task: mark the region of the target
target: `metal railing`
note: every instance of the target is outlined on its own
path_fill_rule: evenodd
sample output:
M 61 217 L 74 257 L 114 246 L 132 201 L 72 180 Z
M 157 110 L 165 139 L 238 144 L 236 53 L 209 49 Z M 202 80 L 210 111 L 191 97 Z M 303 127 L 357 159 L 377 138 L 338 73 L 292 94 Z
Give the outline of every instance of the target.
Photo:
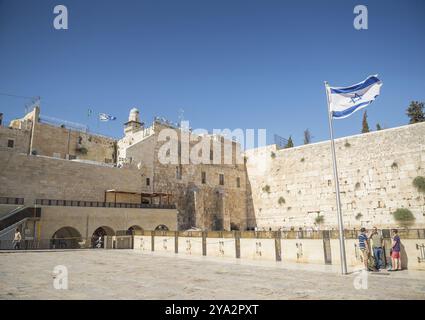
M 0 204 L 20 205 L 23 205 L 24 203 L 24 198 L 5 197 L 4 197 L 0 197 Z
M 115 208 L 140 208 L 163 209 L 174 209 L 177 207 L 173 204 L 156 204 L 134 203 L 124 203 L 106 202 L 92 201 L 70 200 L 44 199 L 37 199 L 35 203 L 36 205 L 47 206 L 64 206 L 87 207 L 92 207 Z
M 56 250 L 75 249 L 87 249 L 104 248 L 104 239 L 99 243 L 95 237 L 87 238 L 77 237 L 75 238 L 58 238 L 44 239 L 32 240 L 24 239 L 20 241 L 8 240 L 0 240 L 0 250 L 51 250 L 58 249 Z

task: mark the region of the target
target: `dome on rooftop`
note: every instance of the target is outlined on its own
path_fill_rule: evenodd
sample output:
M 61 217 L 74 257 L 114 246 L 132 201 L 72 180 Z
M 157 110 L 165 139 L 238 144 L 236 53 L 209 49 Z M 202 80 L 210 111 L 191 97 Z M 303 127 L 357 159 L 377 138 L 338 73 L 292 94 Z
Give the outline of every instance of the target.
M 139 113 L 139 110 L 136 108 L 132 108 L 130 111 L 130 113 Z

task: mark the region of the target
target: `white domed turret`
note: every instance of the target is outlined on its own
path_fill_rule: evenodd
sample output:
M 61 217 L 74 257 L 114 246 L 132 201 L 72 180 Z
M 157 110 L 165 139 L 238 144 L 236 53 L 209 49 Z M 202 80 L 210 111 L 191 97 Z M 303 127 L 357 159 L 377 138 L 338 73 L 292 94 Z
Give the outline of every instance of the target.
M 124 124 L 124 131 L 125 135 L 132 134 L 142 129 L 143 129 L 143 123 L 141 123 L 140 119 L 139 110 L 136 108 L 132 108 L 130 111 L 128 120 L 129 121 Z
M 130 111 L 129 118 L 129 122 L 131 121 L 140 122 L 139 111 L 137 108 L 132 108 Z

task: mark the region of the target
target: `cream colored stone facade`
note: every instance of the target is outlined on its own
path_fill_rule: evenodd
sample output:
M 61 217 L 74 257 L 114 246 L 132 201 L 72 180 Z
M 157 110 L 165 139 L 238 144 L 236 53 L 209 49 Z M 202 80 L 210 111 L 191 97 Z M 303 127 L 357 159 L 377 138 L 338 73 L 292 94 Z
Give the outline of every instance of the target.
M 63 159 L 80 159 L 112 164 L 116 163 L 116 141 L 115 139 L 85 132 L 63 126 L 54 125 L 40 121 L 40 111 L 39 107 L 35 107 L 33 111 L 29 113 L 23 118 L 11 121 L 10 128 L 0 127 L 0 147 L 7 145 L 2 140 L 13 138 L 16 140 L 15 147 L 15 151 L 25 153 L 30 153 Z
M 33 203 L 35 199 L 57 199 L 95 201 L 105 201 L 105 191 L 110 189 L 136 193 L 170 193 L 179 213 L 178 222 L 179 230 L 195 227 L 207 230 L 222 230 L 255 228 L 277 230 L 281 228 L 312 228 L 329 229 L 337 227 L 334 185 L 329 141 L 280 150 L 274 145 L 245 152 L 246 163 L 239 164 L 235 158 L 241 155 L 238 144 L 231 142 L 233 151 L 231 164 L 165 164 L 159 161 L 160 150 L 165 142 L 158 141 L 161 130 L 170 129 L 181 135 L 181 130 L 155 120 L 151 126 L 145 127 L 137 109 L 132 109 L 124 130 L 124 137 L 118 141 L 37 122 L 34 128 L 32 124 L 39 110 L 35 110 L 23 118 L 12 122 L 10 128 L 0 127 L 0 197 L 24 197 L 27 204 Z M 425 175 L 425 123 L 412 125 L 338 139 L 336 145 L 341 193 L 342 209 L 346 228 L 356 228 L 363 226 L 393 227 L 398 225 L 390 214 L 398 208 L 409 208 L 415 216 L 415 227 L 425 227 L 425 204 L 424 195 L 418 192 L 412 184 L 413 178 Z M 76 156 L 98 162 L 117 162 L 116 168 L 65 160 L 67 154 L 75 155 L 80 145 L 88 150 L 87 154 Z M 195 148 L 198 136 L 193 134 L 188 150 Z M 319 215 L 324 217 L 323 225 L 315 225 L 315 218 Z M 9 139 L 15 139 L 14 148 L 7 148 Z M 37 156 L 29 155 L 29 149 L 37 150 Z M 220 175 L 224 176 L 224 184 L 220 183 Z M 222 149 L 221 160 L 225 157 Z
M 246 214 L 247 210 L 246 197 L 246 173 L 244 164 L 237 164 L 237 156 L 241 156 L 239 145 L 234 142 L 228 142 L 232 150 L 232 164 L 226 164 L 180 164 L 165 164 L 160 161 L 160 149 L 167 142 L 158 140 L 162 130 L 173 130 L 180 141 L 182 134 L 180 129 L 155 121 L 151 127 L 144 128 L 141 124 L 135 109 L 133 109 L 125 128 L 125 137 L 118 142 L 119 166 L 138 169 L 146 188 L 153 192 L 171 193 L 180 213 L 179 225 L 184 229 L 195 227 L 207 230 L 217 230 L 246 229 Z M 212 159 L 215 151 L 221 156 L 218 162 L 223 163 L 225 155 L 224 151 L 225 145 L 223 140 L 220 152 L 214 149 L 212 141 L 211 143 Z M 199 136 L 187 133 L 190 139 L 189 152 L 194 148 L 198 141 Z M 224 176 L 224 184 L 220 185 L 220 175 Z M 183 162 L 179 154 L 179 163 Z M 149 178 L 149 185 L 146 184 Z M 176 139 L 175 144 L 179 144 Z
M 364 226 L 392 227 L 397 225 L 391 214 L 398 208 L 408 208 L 414 214 L 416 227 L 425 227 L 425 201 L 423 193 L 419 193 L 412 183 L 415 177 L 425 175 L 425 123 L 411 125 L 339 139 L 336 140 L 336 147 L 344 224 L 346 228 L 357 228 Z M 255 224 L 260 228 L 272 229 L 298 227 L 318 227 L 325 229 L 337 227 L 335 192 L 329 141 L 287 149 L 277 150 L 275 145 L 256 150 L 247 151 L 247 171 L 252 191 L 252 198 L 255 221 L 250 221 L 251 226 Z M 324 225 L 314 226 L 317 215 L 324 216 Z

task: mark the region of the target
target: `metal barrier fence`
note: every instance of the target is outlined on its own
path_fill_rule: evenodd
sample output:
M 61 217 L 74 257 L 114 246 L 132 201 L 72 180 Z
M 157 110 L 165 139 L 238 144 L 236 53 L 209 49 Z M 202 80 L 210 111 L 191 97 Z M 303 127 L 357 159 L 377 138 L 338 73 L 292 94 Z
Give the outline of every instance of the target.
M 45 199 L 37 199 L 36 202 L 37 205 L 50 206 L 64 206 L 87 207 L 93 207 L 116 208 L 141 208 L 164 209 L 174 209 L 177 207 L 173 204 L 156 204 L 134 203 L 123 203 L 107 202 L 91 201 L 69 200 Z
M 0 240 L 0 250 L 24 250 L 57 249 L 90 249 L 95 248 L 118 249 L 129 249 L 133 248 L 135 235 L 149 236 L 153 238 L 156 236 L 162 237 L 215 238 L 225 238 L 238 240 L 243 239 L 321 239 L 327 240 L 338 238 L 338 234 L 331 230 L 317 231 L 290 231 L 286 232 L 272 231 L 172 231 L 161 231 L 137 230 L 134 232 L 122 231 L 113 236 L 104 236 L 99 244 L 97 237 L 82 238 L 84 237 L 72 238 L 62 238 L 31 240 L 21 240 L 18 245 L 14 240 Z M 406 229 L 398 231 L 402 240 L 415 239 L 425 239 L 425 229 Z M 346 230 L 346 239 L 356 239 L 360 231 L 355 230 Z M 390 230 L 384 228 L 383 233 L 384 239 L 390 239 Z
M 337 230 L 331 230 L 309 231 L 304 230 L 300 231 L 165 231 L 137 230 L 136 235 L 142 235 L 149 236 L 153 235 L 158 236 L 176 236 L 176 232 L 178 237 L 202 237 L 204 233 L 209 238 L 236 238 L 234 237 L 245 238 L 272 239 L 278 238 L 285 239 L 339 239 L 339 234 Z M 403 239 L 425 239 L 425 229 L 398 229 L 398 235 Z M 360 233 L 360 230 L 345 230 L 345 239 L 357 239 Z M 391 238 L 391 229 L 382 229 L 382 234 L 384 238 Z M 367 230 L 368 234 L 371 230 Z
M 42 250 L 59 249 L 63 250 L 68 249 L 87 249 L 104 248 L 104 239 L 99 243 L 96 238 L 83 238 L 58 238 L 50 239 L 28 240 L 22 240 L 18 242 L 13 240 L 0 240 L 0 250 Z

